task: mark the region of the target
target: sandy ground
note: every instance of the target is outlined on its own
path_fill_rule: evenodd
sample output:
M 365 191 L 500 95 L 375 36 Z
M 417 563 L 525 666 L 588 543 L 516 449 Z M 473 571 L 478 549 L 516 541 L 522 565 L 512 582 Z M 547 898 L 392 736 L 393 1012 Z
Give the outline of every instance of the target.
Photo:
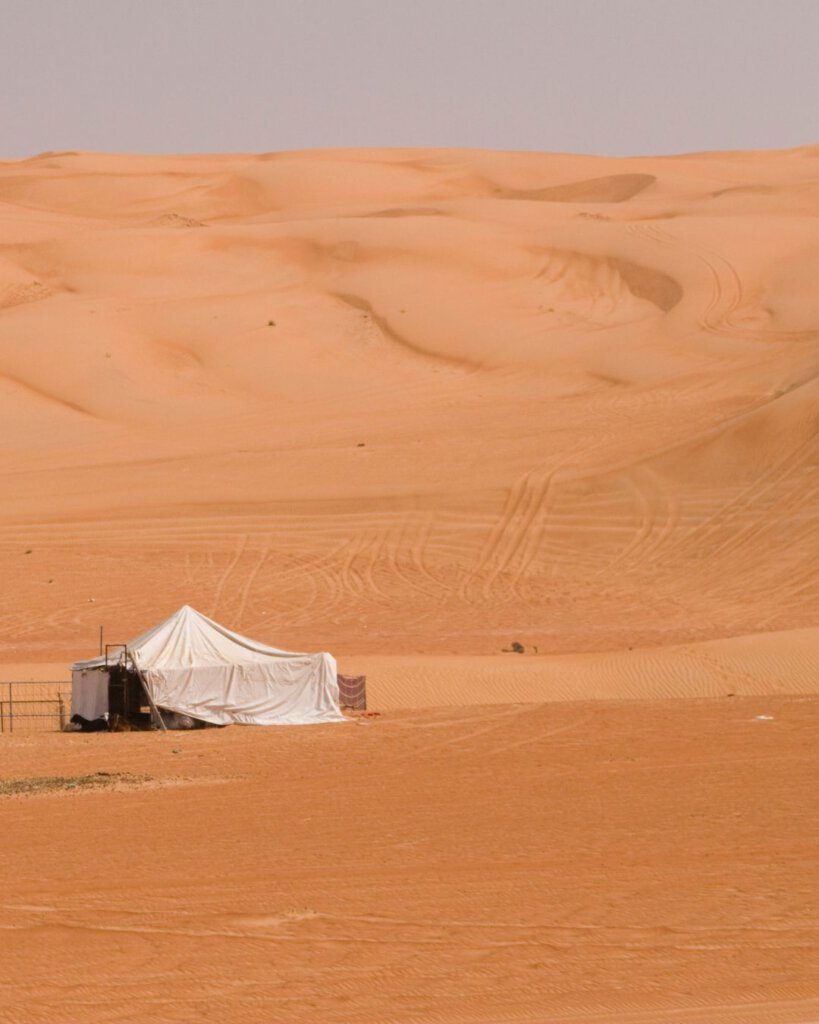
M 159 736 L 2 735 L 0 776 L 149 770 L 159 783 L 138 789 L 4 799 L 0 805 L 0 1021 L 277 1021 L 359 1024 L 814 1024 L 819 1019 L 810 916 L 817 766 L 810 758 L 819 674 L 819 146 L 790 151 L 628 159 L 456 151 L 360 151 L 176 157 L 49 153 L 0 168 L 0 680 L 65 679 L 68 662 L 96 654 L 100 624 L 109 643 L 128 640 L 187 602 L 236 630 L 287 650 L 332 650 L 343 671 L 367 673 L 369 700 L 382 715 L 343 726 Z
M 791 151 L 630 160 L 462 151 L 346 151 L 202 157 L 143 157 L 58 152 L 0 166 L 0 556 L 0 662 L 56 661 L 95 654 L 101 622 L 110 641 L 127 640 L 187 602 L 234 628 L 287 649 L 329 649 L 341 655 L 496 654 L 516 641 L 541 653 L 610 652 L 816 627 L 819 620 L 817 497 L 819 147 Z
M 286 729 L 239 728 L 190 734 L 47 735 L 3 739 L 3 776 L 148 770 L 161 785 L 120 791 L 5 798 L 0 805 L 4 870 L 0 903 L 0 1020 L 14 1022 L 269 1021 L 352 1024 L 443 1022 L 450 1024 L 672 1024 L 811 1024 L 819 1018 L 815 952 L 816 698 L 739 697 L 719 700 L 590 702 L 395 712 L 357 723 Z
M 717 697 L 758 694 L 816 694 L 818 686 L 817 630 L 804 629 L 683 645 L 585 654 L 541 655 L 510 653 L 495 655 L 365 655 L 341 657 L 339 668 L 346 673 L 367 676 L 367 705 L 374 710 L 450 707 L 491 704 L 630 698 L 637 699 L 703 696 Z M 70 672 L 66 663 L 0 663 L 0 682 L 45 680 L 65 684 L 54 689 L 70 693 Z M 48 696 L 42 687 L 32 696 Z

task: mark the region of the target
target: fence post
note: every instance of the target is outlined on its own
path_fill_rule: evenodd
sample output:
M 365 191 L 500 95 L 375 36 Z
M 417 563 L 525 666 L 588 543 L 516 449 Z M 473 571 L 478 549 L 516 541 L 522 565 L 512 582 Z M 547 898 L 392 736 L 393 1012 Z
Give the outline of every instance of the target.
M 9 732 L 12 733 L 13 731 L 13 693 L 12 684 L 10 681 L 8 684 L 9 698 Z
M 62 694 L 58 692 L 60 727 L 61 731 L 65 731 L 66 719 L 66 709 Z
M 4 702 L 0 697 L 0 734 L 5 731 L 4 724 Z

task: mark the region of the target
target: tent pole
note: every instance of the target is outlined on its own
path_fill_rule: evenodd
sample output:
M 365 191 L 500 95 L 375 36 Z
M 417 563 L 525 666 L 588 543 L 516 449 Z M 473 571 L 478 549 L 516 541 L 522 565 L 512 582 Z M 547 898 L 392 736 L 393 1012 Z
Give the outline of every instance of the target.
M 167 732 L 167 727 L 154 701 L 133 653 L 131 653 L 131 660 L 137 675 L 153 712 L 159 721 L 162 732 Z

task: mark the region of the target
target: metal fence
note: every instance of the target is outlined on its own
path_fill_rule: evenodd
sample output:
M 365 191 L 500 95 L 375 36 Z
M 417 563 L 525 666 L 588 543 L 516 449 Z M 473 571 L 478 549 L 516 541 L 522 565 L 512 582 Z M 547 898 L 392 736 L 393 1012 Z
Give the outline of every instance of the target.
M 0 682 L 0 734 L 10 734 L 55 731 L 63 729 L 70 717 L 71 697 L 71 682 L 24 682 Z

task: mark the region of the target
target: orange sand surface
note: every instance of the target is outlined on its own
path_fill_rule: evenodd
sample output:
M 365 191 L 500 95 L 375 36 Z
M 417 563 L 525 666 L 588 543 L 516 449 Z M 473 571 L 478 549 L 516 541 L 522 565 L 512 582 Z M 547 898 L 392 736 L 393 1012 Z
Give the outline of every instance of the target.
M 95 654 L 101 622 L 111 642 L 131 637 L 187 602 L 234 628 L 286 648 L 352 654 L 497 654 L 514 640 L 541 653 L 605 652 L 810 628 L 819 625 L 817 417 L 819 406 L 819 146 L 792 151 L 623 159 L 445 150 L 340 151 L 164 158 L 53 152 L 0 168 L 0 662 L 54 662 Z
M 0 798 L 4 870 L 0 901 L 0 1020 L 14 1022 L 270 1021 L 351 1024 L 569 1024 L 813 1024 L 819 1017 L 816 978 L 817 699 L 769 696 L 702 700 L 591 702 L 394 712 L 345 724 L 283 729 L 235 728 L 195 733 L 13 736 L 2 740 L 2 777 L 106 771 L 150 772 L 155 783 L 127 790 Z
M 342 657 L 339 668 L 351 674 L 366 674 L 369 706 L 374 709 L 389 709 L 534 702 L 571 701 L 581 699 L 649 698 L 765 694 L 816 694 L 817 688 L 816 630 L 805 629 L 684 645 L 576 655 L 519 656 L 515 655 L 363 655 Z M 70 673 L 66 663 L 0 663 L 0 681 L 48 680 L 70 684 Z
M 0 166 L 0 680 L 65 679 L 69 661 L 96 654 L 101 623 L 109 643 L 130 639 L 187 602 L 231 628 L 288 650 L 332 650 L 342 671 L 367 674 L 372 719 L 303 729 L 234 729 L 170 735 L 2 734 L 0 778 L 109 771 L 150 772 L 156 782 L 132 789 L 0 798 L 0 1021 L 20 1022 L 276 1021 L 318 1024 L 816 1024 L 814 831 L 816 694 L 819 669 L 819 146 L 789 151 L 624 159 L 446 150 L 337 151 L 169 158 L 54 152 Z

